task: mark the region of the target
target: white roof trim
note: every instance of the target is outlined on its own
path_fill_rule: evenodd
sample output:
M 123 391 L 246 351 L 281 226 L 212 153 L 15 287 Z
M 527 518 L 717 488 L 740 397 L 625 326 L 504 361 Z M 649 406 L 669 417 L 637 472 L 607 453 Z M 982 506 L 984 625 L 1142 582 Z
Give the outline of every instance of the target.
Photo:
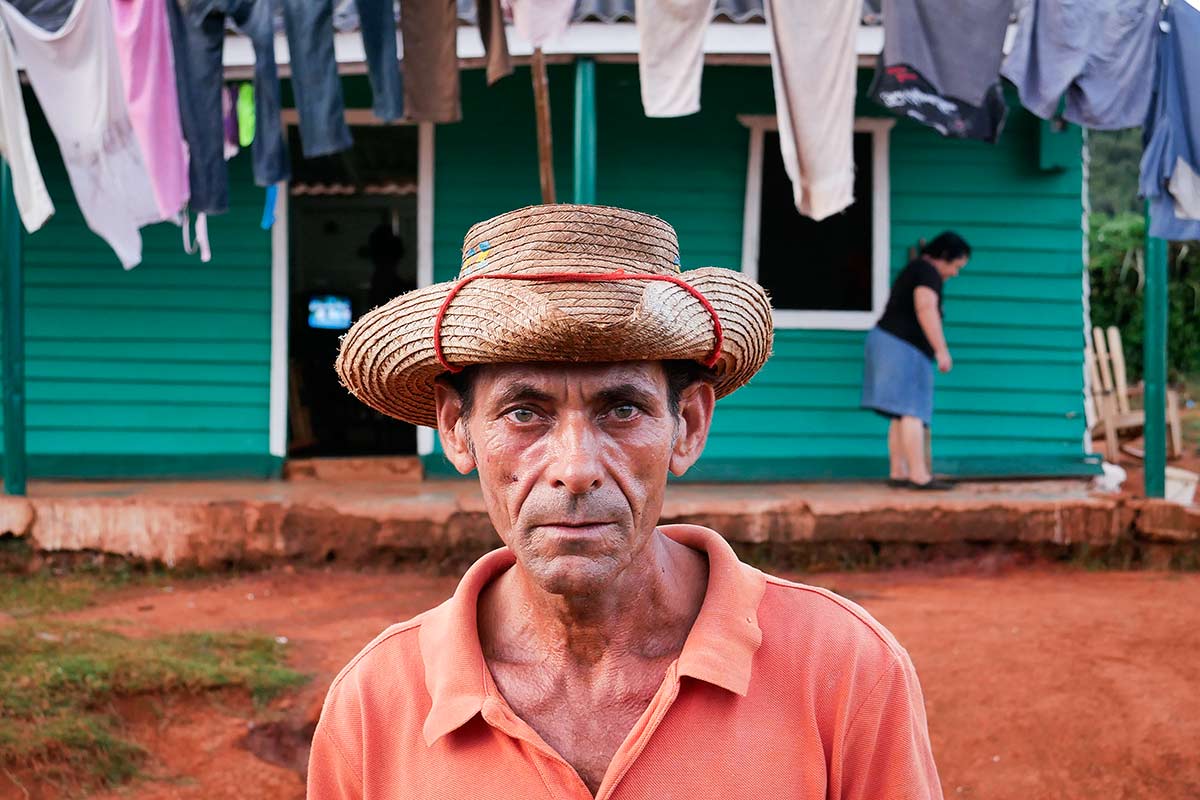
M 636 25 L 631 22 L 585 22 L 570 25 L 563 35 L 548 43 L 543 49 L 546 55 L 605 55 L 636 56 L 640 50 Z M 705 29 L 704 50 L 707 55 L 770 55 L 770 41 L 767 25 L 714 22 Z M 335 32 L 335 56 L 344 73 L 365 72 L 365 55 L 359 31 Z M 254 63 L 253 49 L 249 40 L 240 34 L 226 37 L 224 52 L 224 65 L 227 70 L 243 71 L 252 68 Z M 485 54 L 478 27 L 459 26 L 457 33 L 457 54 L 460 59 L 484 58 Z M 881 26 L 860 26 L 857 35 L 857 51 L 860 56 L 875 57 L 882 51 L 884 32 Z M 533 47 L 518 35 L 512 26 L 506 26 L 510 53 L 513 57 L 529 57 Z M 283 33 L 275 38 L 276 59 L 282 73 L 287 74 L 291 56 Z M 398 35 L 398 52 L 403 53 Z

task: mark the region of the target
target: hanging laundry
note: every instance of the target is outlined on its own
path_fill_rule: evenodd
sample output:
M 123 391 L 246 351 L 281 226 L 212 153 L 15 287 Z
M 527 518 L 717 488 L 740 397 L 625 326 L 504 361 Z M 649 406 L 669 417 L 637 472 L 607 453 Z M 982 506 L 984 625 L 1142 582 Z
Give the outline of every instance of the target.
M 782 158 L 793 187 L 795 204 L 800 213 L 818 221 L 846 209 L 853 201 L 854 172 L 853 151 L 854 104 L 857 72 L 856 35 L 861 13 L 861 0 L 806 0 L 800 4 L 783 0 L 763 0 L 770 41 L 773 84 Z
M 198 248 L 201 262 L 206 263 L 210 262 L 212 257 L 207 223 L 207 214 L 201 213 L 197 215 L 195 226 L 196 240 L 196 247 Z
M 254 139 L 256 123 L 254 91 L 253 85 L 249 83 L 242 83 L 238 89 L 236 105 L 236 109 L 238 128 L 239 144 L 242 148 L 251 146 Z
M 162 218 L 176 221 L 189 196 L 187 150 L 183 140 L 166 8 L 160 0 L 112 0 L 112 13 L 123 86 L 131 122 L 154 189 L 154 197 Z
M 389 122 L 402 118 L 404 114 L 404 85 L 397 54 L 394 0 L 355 0 L 358 9 L 359 23 L 368 69 L 368 77 L 372 92 L 372 109 L 375 116 L 381 120 Z
M 1162 25 L 1157 27 L 1157 62 L 1154 78 L 1154 96 L 1144 130 L 1146 146 L 1141 163 L 1140 192 L 1150 203 L 1150 235 L 1167 240 L 1200 240 L 1200 9 L 1185 2 L 1174 2 L 1162 11 Z
M 489 86 L 505 76 L 512 74 L 513 70 L 508 48 L 502 10 L 500 0 L 477 0 L 477 21 L 486 56 L 486 79 Z
M 24 227 L 30 233 L 37 231 L 54 212 L 54 207 L 45 186 L 32 143 L 16 64 L 8 34 L 0 17 L 0 157 L 7 161 L 10 171 L 15 198 Z
M 75 0 L 7 0 L 30 21 L 38 27 L 51 32 L 56 31 L 64 25 L 69 17 L 75 4 Z
M 229 161 L 238 154 L 240 149 L 239 144 L 240 137 L 236 112 L 236 102 L 235 89 L 231 86 L 224 86 L 221 93 L 223 128 L 223 156 L 225 161 Z
M 1015 40 L 1001 73 L 1016 86 L 1023 106 L 1045 120 L 1056 116 L 1064 92 L 1066 97 L 1065 120 L 1093 129 L 1108 130 L 1141 126 L 1147 113 L 1154 69 L 1155 30 L 1160 0 L 1095 0 L 1086 3 L 1063 0 L 1025 0 L 1019 10 Z
M 519 36 L 536 48 L 541 47 L 564 34 L 568 28 L 571 21 L 575 5 L 575 0 L 504 0 L 503 6 L 511 12 L 513 24 Z
M 638 61 L 642 103 L 647 117 L 677 117 L 692 114 L 700 110 L 701 81 L 704 57 L 704 36 L 714 10 L 715 0 L 635 0 L 635 17 L 639 38 L 639 52 Z
M 401 27 L 405 76 L 404 88 L 406 118 L 418 122 L 453 122 L 461 119 L 457 49 L 457 0 L 403 0 L 401 7 Z
M 275 184 L 266 187 L 264 207 L 260 223 L 261 230 L 270 230 L 275 223 L 276 217 L 276 207 L 278 200 L 278 194 L 279 184 Z
M 342 86 L 338 73 L 334 48 L 334 31 L 332 19 L 332 0 L 282 0 L 284 21 L 291 61 L 292 86 L 299 115 L 300 138 L 304 156 L 310 158 L 339 152 L 352 147 L 352 138 L 345 120 Z
M 885 39 L 875 76 L 868 95 L 897 115 L 907 116 L 947 136 L 996 142 L 1007 113 L 999 72 L 1013 0 L 883 0 L 882 10 Z
M 290 178 L 290 164 L 281 123 L 281 95 L 274 54 L 274 35 L 271 0 L 166 0 L 171 29 L 179 104 L 183 131 L 190 153 L 189 179 L 191 192 L 189 205 L 195 213 L 222 214 L 228 209 L 228 176 L 222 155 L 223 129 L 221 112 L 223 77 L 222 53 L 227 17 L 251 41 L 255 55 L 254 99 L 257 130 L 251 150 L 255 183 L 265 186 Z
M 112 247 L 124 268 L 129 269 L 141 262 L 142 245 L 139 228 L 163 218 L 157 206 L 152 185 L 129 117 L 122 85 L 111 12 L 107 0 L 78 0 L 64 24 L 53 33 L 37 26 L 4 0 L 0 0 L 0 7 L 19 58 L 59 146 L 76 199 L 87 225 Z

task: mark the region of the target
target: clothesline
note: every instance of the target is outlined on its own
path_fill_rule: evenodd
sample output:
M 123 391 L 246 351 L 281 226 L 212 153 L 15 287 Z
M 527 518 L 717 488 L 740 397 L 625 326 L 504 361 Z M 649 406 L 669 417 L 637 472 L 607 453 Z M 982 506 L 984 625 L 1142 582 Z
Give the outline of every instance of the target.
M 1096 130 L 1146 126 L 1148 147 L 1140 187 L 1154 208 L 1154 235 L 1200 239 L 1200 0 L 1098 0 L 1081 9 L 1053 0 L 1021 0 L 1013 25 L 1014 0 L 978 2 L 969 18 L 956 12 L 957 0 L 884 0 L 867 10 L 876 27 L 865 27 L 862 0 L 700 0 L 667 4 L 645 0 L 504 0 L 418 2 L 381 0 L 79 0 L 0 0 L 0 152 L 12 166 L 18 205 L 26 230 L 36 231 L 54 211 L 33 153 L 15 64 L 22 64 L 62 152 L 75 197 L 89 227 L 109 243 L 127 269 L 141 261 L 140 227 L 163 219 L 180 223 L 194 213 L 200 253 L 208 253 L 206 217 L 228 209 L 227 157 L 249 146 L 256 184 L 271 188 L 290 177 L 276 52 L 303 51 L 306 57 L 289 65 L 305 158 L 347 150 L 353 141 L 345 115 L 335 42 L 351 1 L 357 14 L 359 56 L 367 65 L 375 115 L 383 121 L 450 122 L 460 118 L 458 68 L 464 50 L 484 56 L 489 84 L 512 72 L 509 32 L 521 54 L 578 36 L 582 18 L 635 18 L 636 41 L 621 45 L 637 53 L 644 113 L 651 117 L 685 116 L 701 109 L 701 75 L 713 45 L 714 15 L 764 19 L 746 26 L 770 60 L 783 159 L 798 211 L 820 221 L 854 203 L 853 127 L 860 55 L 877 54 L 877 71 L 868 95 L 885 108 L 950 137 L 996 141 L 1008 114 L 1001 77 L 1013 83 L 1024 107 L 1044 118 L 1058 117 Z M 229 60 L 254 68 L 253 86 L 225 87 Z M 473 11 L 478 27 L 465 32 L 460 23 Z

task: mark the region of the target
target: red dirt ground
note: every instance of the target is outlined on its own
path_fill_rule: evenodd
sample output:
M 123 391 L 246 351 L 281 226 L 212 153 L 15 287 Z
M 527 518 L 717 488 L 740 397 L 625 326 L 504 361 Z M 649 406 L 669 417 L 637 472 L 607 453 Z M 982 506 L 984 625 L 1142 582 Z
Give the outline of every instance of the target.
M 890 572 L 789 576 L 834 589 L 858 601 L 887 625 L 910 651 L 924 684 L 934 749 L 947 798 L 1200 798 L 1200 574 L 1095 572 L 1047 566 L 1002 569 L 976 564 L 951 570 L 935 567 Z M 311 685 L 257 713 L 246 698 L 229 693 L 200 698 L 144 699 L 121 708 L 130 720 L 127 733 L 153 754 L 146 779 L 102 796 L 114 800 L 196 800 L 221 797 L 271 800 L 303 797 L 304 742 L 326 686 L 339 668 L 382 628 L 439 602 L 453 589 L 455 579 L 411 573 L 275 572 L 177 585 L 173 591 L 136 589 L 69 618 L 106 621 L 133 635 L 182 630 L 251 629 L 289 638 L 291 664 L 314 677 Z M 0 797 L 26 797 L 0 774 Z M 45 787 L 26 786 L 32 798 L 55 796 Z M 255 750 L 278 763 L 270 763 L 239 744 L 249 735 Z

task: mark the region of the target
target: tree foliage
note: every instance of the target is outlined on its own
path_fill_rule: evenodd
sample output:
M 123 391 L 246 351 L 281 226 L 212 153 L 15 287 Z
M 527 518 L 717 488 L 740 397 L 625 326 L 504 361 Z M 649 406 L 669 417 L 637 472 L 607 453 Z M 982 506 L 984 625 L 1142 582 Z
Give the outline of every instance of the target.
M 1141 213 L 1142 203 L 1138 196 L 1138 178 L 1143 146 L 1141 128 L 1117 131 L 1088 131 L 1087 144 L 1089 155 L 1089 170 L 1088 174 L 1090 207 L 1092 212 L 1111 216 L 1124 213 Z
M 1142 214 L 1123 213 L 1112 216 L 1094 213 L 1090 217 L 1089 274 L 1091 289 L 1091 319 L 1094 326 L 1117 326 L 1121 331 L 1130 379 L 1140 380 L 1143 367 L 1145 263 L 1144 257 L 1145 225 Z M 1168 369 L 1172 381 L 1200 373 L 1200 242 L 1170 244 L 1168 264 Z

